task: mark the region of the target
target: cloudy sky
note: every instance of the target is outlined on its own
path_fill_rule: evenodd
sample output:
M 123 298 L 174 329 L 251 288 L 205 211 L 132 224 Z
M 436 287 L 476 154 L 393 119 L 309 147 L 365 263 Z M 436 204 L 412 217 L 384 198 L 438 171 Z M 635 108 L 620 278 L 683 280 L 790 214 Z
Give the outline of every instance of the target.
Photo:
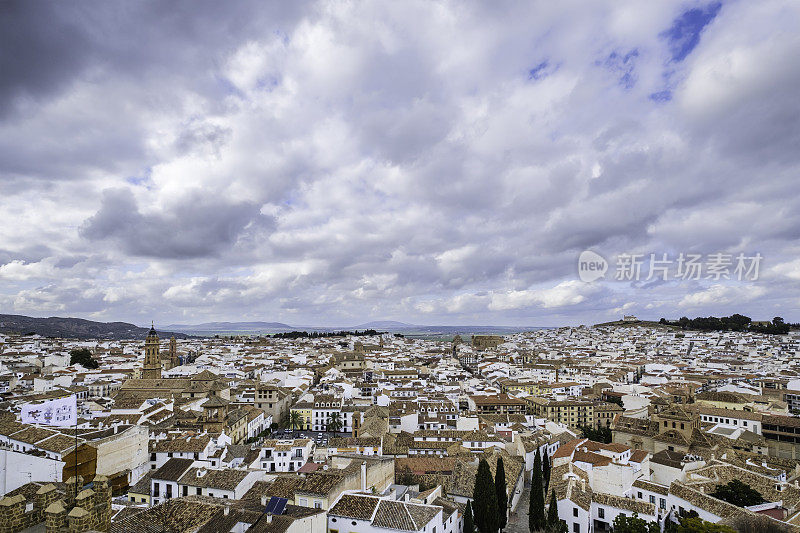
M 536 2 L 197 2 L 2 2 L 0 12 L 0 312 L 165 324 L 225 320 L 269 320 L 293 324 L 350 325 L 383 318 L 423 324 L 557 325 L 601 322 L 627 314 L 651 318 L 733 313 L 800 321 L 800 5 L 795 1 L 680 2 L 676 1 Z M 762 256 L 757 280 L 719 277 L 680 280 L 677 270 L 646 280 L 651 252 L 672 261 L 682 253 Z M 605 278 L 589 283 L 578 279 L 578 255 L 588 249 L 609 260 Z M 614 279 L 622 253 L 643 255 L 641 279 Z

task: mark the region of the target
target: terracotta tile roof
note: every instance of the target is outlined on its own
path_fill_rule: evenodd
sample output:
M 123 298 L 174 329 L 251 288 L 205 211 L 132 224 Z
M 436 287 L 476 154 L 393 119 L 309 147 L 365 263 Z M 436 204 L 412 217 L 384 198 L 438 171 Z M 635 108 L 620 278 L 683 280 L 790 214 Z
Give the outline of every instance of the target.
M 128 533 L 133 531 L 145 533 L 160 533 L 164 531 L 169 531 L 175 533 L 186 533 L 195 531 L 210 520 L 217 513 L 222 510 L 218 507 L 188 498 L 173 498 L 161 504 L 139 512 L 124 519 L 111 522 L 110 533 Z
M 452 472 L 458 459 L 450 457 L 435 458 L 429 457 L 409 457 L 407 458 L 399 458 L 395 459 L 395 471 L 401 471 L 407 468 L 414 473 L 422 474 L 427 473 L 441 473 Z
M 629 461 L 636 463 L 641 463 L 650 456 L 648 451 L 642 450 L 634 450 L 631 455 Z
M 167 439 L 159 441 L 154 446 L 152 451 L 157 453 L 170 452 L 199 453 L 206 449 L 211 439 L 210 435 L 190 435 L 180 437 Z
M 178 458 L 169 458 L 162 466 L 152 473 L 152 478 L 154 479 L 172 481 L 176 481 L 190 468 L 194 461 L 192 459 Z
M 595 467 L 607 466 L 612 462 L 611 458 L 592 452 L 585 452 L 579 449 L 575 451 L 572 460 L 576 462 L 583 462 L 591 464 Z
M 344 494 L 328 512 L 328 515 L 357 519 L 358 520 L 371 520 L 381 500 L 377 497 L 349 494 Z
M 233 491 L 237 488 L 250 472 L 244 470 L 224 469 L 214 469 L 193 467 L 186 471 L 178 481 L 179 484 L 197 487 L 210 488 Z
M 62 454 L 75 448 L 75 441 L 74 437 L 61 434 L 57 434 L 37 443 L 37 448 Z M 85 442 L 82 438 L 78 440 L 78 444 Z
M 316 472 L 306 476 L 295 489 L 295 493 L 300 492 L 309 494 L 324 495 L 328 495 L 338 485 L 343 481 L 344 477 L 342 474 L 335 472 Z
M 294 492 L 296 488 L 302 481 L 302 479 L 296 476 L 278 476 L 266 490 L 264 494 L 268 496 L 276 496 L 284 498 L 291 499 L 294 497 Z
M 48 429 L 31 426 L 22 426 L 25 428 L 15 433 L 10 436 L 11 439 L 29 444 L 34 444 L 37 442 L 58 434 L 57 432 Z
M 667 496 L 669 489 L 667 486 L 639 479 L 641 480 L 634 481 L 633 486 L 639 488 Z
M 407 531 L 419 531 L 437 515 L 441 510 L 441 508 L 432 506 L 416 504 L 391 500 L 381 500 L 372 522 L 373 527 L 377 527 L 402 530 Z
M 656 515 L 655 505 L 650 503 L 635 499 L 617 496 L 604 493 L 594 492 L 592 495 L 592 500 L 597 503 L 635 512 L 641 515 Z

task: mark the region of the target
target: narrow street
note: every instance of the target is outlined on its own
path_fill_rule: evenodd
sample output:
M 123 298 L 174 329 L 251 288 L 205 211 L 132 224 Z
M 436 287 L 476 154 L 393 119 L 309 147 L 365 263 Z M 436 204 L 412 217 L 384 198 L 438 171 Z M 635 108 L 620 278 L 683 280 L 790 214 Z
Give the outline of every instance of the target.
M 505 533 L 529 533 L 528 514 L 530 491 L 530 487 L 526 486 L 523 491 L 515 511 L 510 514 L 506 528 L 504 530 Z

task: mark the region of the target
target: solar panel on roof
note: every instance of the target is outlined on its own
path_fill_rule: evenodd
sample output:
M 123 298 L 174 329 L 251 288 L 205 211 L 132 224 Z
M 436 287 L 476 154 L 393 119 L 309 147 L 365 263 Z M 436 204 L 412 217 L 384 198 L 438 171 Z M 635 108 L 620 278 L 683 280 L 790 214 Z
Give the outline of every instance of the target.
M 276 515 L 282 514 L 284 511 L 288 501 L 288 499 L 279 497 L 271 497 L 265 508 L 264 513 L 268 513 Z
M 284 498 L 277 498 L 278 501 L 273 512 L 273 514 L 277 515 L 281 515 L 284 511 L 288 501 L 288 499 Z

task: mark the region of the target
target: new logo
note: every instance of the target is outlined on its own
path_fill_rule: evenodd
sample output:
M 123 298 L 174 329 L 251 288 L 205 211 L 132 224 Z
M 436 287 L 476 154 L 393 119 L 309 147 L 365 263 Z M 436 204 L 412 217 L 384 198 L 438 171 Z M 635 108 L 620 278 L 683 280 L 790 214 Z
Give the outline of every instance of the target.
M 586 250 L 581 253 L 578 260 L 578 272 L 580 280 L 586 282 L 592 282 L 603 277 L 608 269 L 608 263 L 602 256 L 590 250 Z

